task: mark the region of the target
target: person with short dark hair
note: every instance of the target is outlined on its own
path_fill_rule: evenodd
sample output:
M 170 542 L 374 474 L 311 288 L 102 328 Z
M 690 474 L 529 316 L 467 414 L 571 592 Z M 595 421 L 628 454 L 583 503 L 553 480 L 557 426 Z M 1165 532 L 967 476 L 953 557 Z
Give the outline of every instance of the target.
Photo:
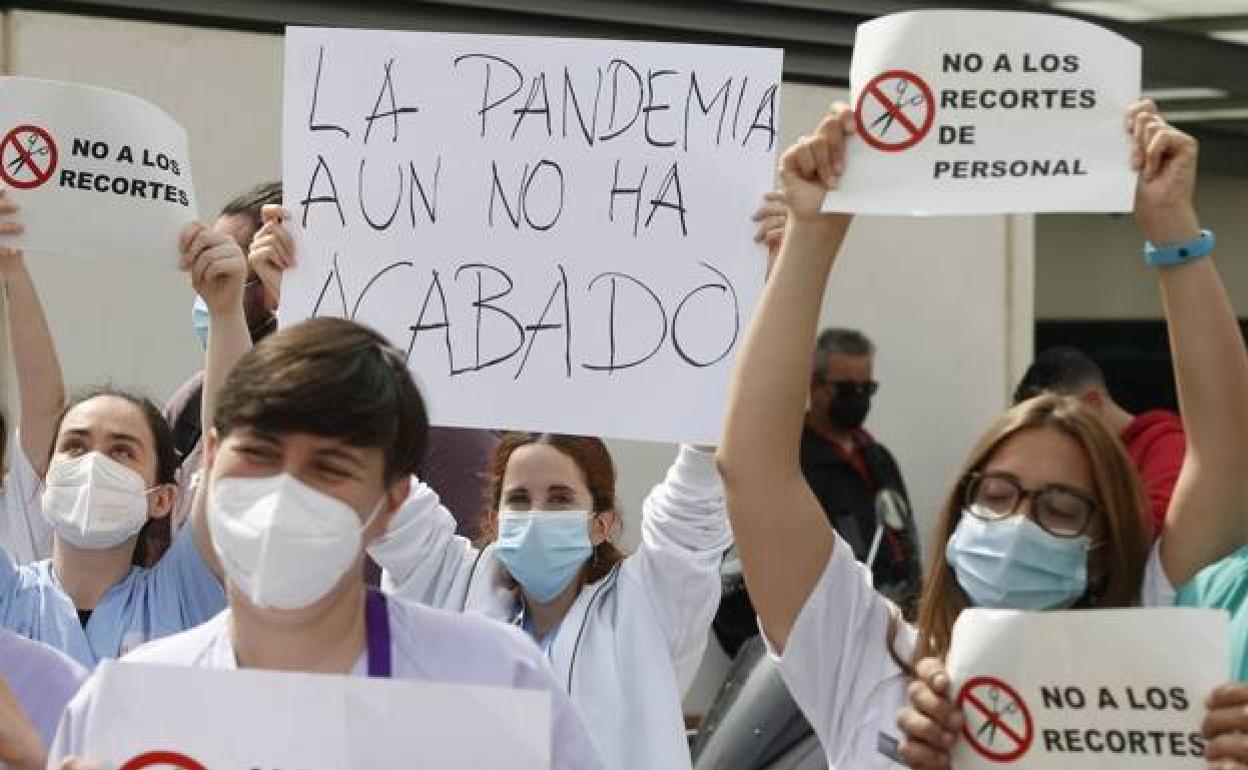
M 1137 470 L 1149 503 L 1150 522 L 1154 533 L 1159 533 L 1185 456 L 1187 440 L 1179 415 L 1163 410 L 1152 410 L 1136 415 L 1125 410 L 1114 400 L 1108 389 L 1102 369 L 1086 354 L 1070 346 L 1058 346 L 1047 349 L 1037 356 L 1020 381 L 1014 393 L 1015 404 L 1048 392 L 1077 398 L 1091 409 L 1123 442 Z
M 818 336 L 815 348 L 807 414 L 801 438 L 801 464 L 803 473 L 831 523 L 861 562 L 867 560 L 877 527 L 876 497 L 883 490 L 894 490 L 909 504 L 904 481 L 895 457 L 863 427 L 878 385 L 873 377 L 875 345 L 864 333 L 850 328 L 825 328 Z M 872 569 L 876 587 L 899 604 L 908 617 L 913 615 L 920 588 L 921 574 L 917 537 L 911 516 L 904 531 L 885 530 Z
M 204 483 L 196 497 L 192 523 L 208 530 L 226 580 L 229 608 L 199 627 L 144 646 L 126 658 L 138 662 L 220 669 L 248 668 L 310 673 L 386 677 L 435 683 L 529 689 L 549 693 L 552 704 L 552 769 L 569 770 L 600 767 L 589 736 L 542 654 L 519 630 L 483 618 L 441 612 L 367 589 L 362 570 L 365 547 L 380 538 L 412 490 L 412 475 L 427 445 L 428 421 L 424 403 L 407 369 L 406 356 L 373 330 L 343 319 L 321 318 L 297 324 L 264 339 L 239 361 L 224 384 L 205 441 Z M 54 763 L 84 750 L 85 726 L 97 701 L 98 678 L 91 678 L 68 708 L 51 753 Z

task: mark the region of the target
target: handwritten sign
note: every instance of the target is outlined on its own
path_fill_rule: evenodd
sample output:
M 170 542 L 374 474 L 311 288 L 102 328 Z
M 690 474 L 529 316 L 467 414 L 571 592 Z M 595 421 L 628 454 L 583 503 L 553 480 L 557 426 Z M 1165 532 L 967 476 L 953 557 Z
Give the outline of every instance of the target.
M 1224 612 L 1167 608 L 1024 613 L 992 610 L 966 610 L 957 619 L 947 667 L 953 682 L 952 693 L 967 722 L 954 752 L 951 765 L 963 770 L 1009 767 L 1019 770 L 1070 769 L 1204 768 L 1205 742 L 1200 733 L 1206 695 L 1228 679 L 1227 617 Z
M 107 767 L 144 768 L 299 768 L 303 770 L 406 770 L 415 767 L 473 770 L 484 767 L 549 770 L 551 759 L 551 722 L 549 693 L 514 689 L 436 685 L 401 680 L 240 670 L 227 671 L 107 661 L 97 671 L 99 694 L 87 719 L 83 753 Z
M 439 425 L 543 430 L 656 440 L 717 441 L 730 366 L 765 272 L 765 253 L 752 242 L 750 216 L 771 184 L 777 139 L 781 58 L 779 51 L 648 43 L 321 29 L 289 29 L 286 44 L 284 180 L 300 260 L 283 284 L 281 323 L 328 315 L 350 317 L 383 331 L 407 356 Z
M 857 30 L 850 76 L 857 138 L 848 145 L 846 171 L 839 188 L 827 195 L 824 210 L 876 214 L 979 214 L 1069 211 L 1130 211 L 1136 178 L 1129 165 L 1130 143 L 1123 126 L 1126 109 L 1140 94 L 1141 53 L 1138 45 L 1094 25 L 1063 17 L 1029 13 L 938 10 L 894 14 L 862 24 Z
M 182 127 L 159 108 L 137 97 L 112 90 L 78 84 L 0 76 L 0 182 L 19 205 L 25 232 L 4 242 L 35 252 L 110 260 L 137 260 L 169 266 L 176 265 L 177 236 L 183 226 L 197 217 L 186 134 Z

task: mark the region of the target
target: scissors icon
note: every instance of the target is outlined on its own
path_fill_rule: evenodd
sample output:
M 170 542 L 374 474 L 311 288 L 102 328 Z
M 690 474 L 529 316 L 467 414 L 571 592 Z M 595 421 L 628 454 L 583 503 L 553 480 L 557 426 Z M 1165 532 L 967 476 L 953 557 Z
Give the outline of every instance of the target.
M 884 124 L 879 133 L 881 137 L 886 136 L 895 122 L 898 114 L 907 108 L 921 106 L 925 102 L 923 95 L 917 91 L 911 92 L 911 83 L 905 79 L 899 79 L 895 81 L 894 91 L 896 97 L 891 107 L 878 117 L 870 124 L 871 128 Z
M 988 736 L 986 743 L 990 746 L 994 745 L 999 726 L 1003 723 L 1001 718 L 1005 715 L 1018 714 L 1018 706 L 1010 700 L 1003 704 L 1004 696 L 999 688 L 994 687 L 989 690 L 989 696 L 992 712 L 976 732 L 976 738 L 981 738 L 986 732 Z
M 22 170 L 27 166 L 26 156 L 30 156 L 33 160 L 34 155 L 45 156 L 49 155 L 47 146 L 38 146 L 39 138 L 32 134 L 27 137 L 26 148 L 26 155 L 20 154 L 6 165 L 12 174 Z M 30 171 L 37 174 L 39 170 L 32 167 Z

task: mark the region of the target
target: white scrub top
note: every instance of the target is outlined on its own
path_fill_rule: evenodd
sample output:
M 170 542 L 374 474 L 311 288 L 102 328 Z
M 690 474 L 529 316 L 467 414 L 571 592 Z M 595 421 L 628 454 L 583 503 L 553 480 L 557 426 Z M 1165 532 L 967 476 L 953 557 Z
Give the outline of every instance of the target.
M 484 618 L 432 609 L 389 597 L 387 602 L 391 643 L 391 677 L 433 683 L 503 687 L 547 691 L 552 698 L 552 770 L 597 770 L 601 767 L 584 725 L 554 677 L 542 654 L 521 631 Z M 229 634 L 230 611 L 226 610 L 198 628 L 146 645 L 127 656 L 125 660 L 155 664 L 192 666 L 211 669 L 237 669 L 237 662 Z M 81 754 L 95 696 L 96 677 L 90 678 L 67 708 L 49 755 L 49 767 L 57 767 L 64 756 Z M 367 675 L 366 652 L 356 663 L 352 676 Z

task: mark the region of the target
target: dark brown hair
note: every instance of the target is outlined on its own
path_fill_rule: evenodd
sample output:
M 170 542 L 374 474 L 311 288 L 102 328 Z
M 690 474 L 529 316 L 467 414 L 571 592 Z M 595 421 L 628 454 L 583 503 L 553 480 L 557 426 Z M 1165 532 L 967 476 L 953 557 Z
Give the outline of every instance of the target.
M 385 455 L 384 480 L 387 484 L 414 472 L 426 449 L 429 424 L 423 400 L 408 371 L 405 356 L 378 333 L 353 321 L 324 317 L 302 322 L 263 339 L 238 362 L 221 389 L 213 421 L 223 439 L 237 428 L 248 427 L 271 433 L 298 432 L 339 439 L 353 446 L 381 449 Z
M 271 181 L 259 184 L 235 197 L 226 203 L 220 212 L 220 216 L 246 216 L 257 230 L 262 226 L 262 219 L 261 214 L 263 206 L 273 204 L 281 204 L 283 199 L 282 181 Z
M 615 497 L 616 472 L 611 456 L 604 443 L 600 438 L 548 433 L 513 432 L 505 435 L 496 447 L 491 464 L 480 545 L 488 545 L 498 537 L 498 514 L 501 503 L 503 480 L 511 455 L 521 447 L 534 444 L 550 446 L 571 459 L 578 468 L 591 495 L 592 512 L 596 514 L 611 511 L 619 513 Z M 593 583 L 604 577 L 626 557 L 609 539 L 596 546 L 586 572 L 586 582 Z

